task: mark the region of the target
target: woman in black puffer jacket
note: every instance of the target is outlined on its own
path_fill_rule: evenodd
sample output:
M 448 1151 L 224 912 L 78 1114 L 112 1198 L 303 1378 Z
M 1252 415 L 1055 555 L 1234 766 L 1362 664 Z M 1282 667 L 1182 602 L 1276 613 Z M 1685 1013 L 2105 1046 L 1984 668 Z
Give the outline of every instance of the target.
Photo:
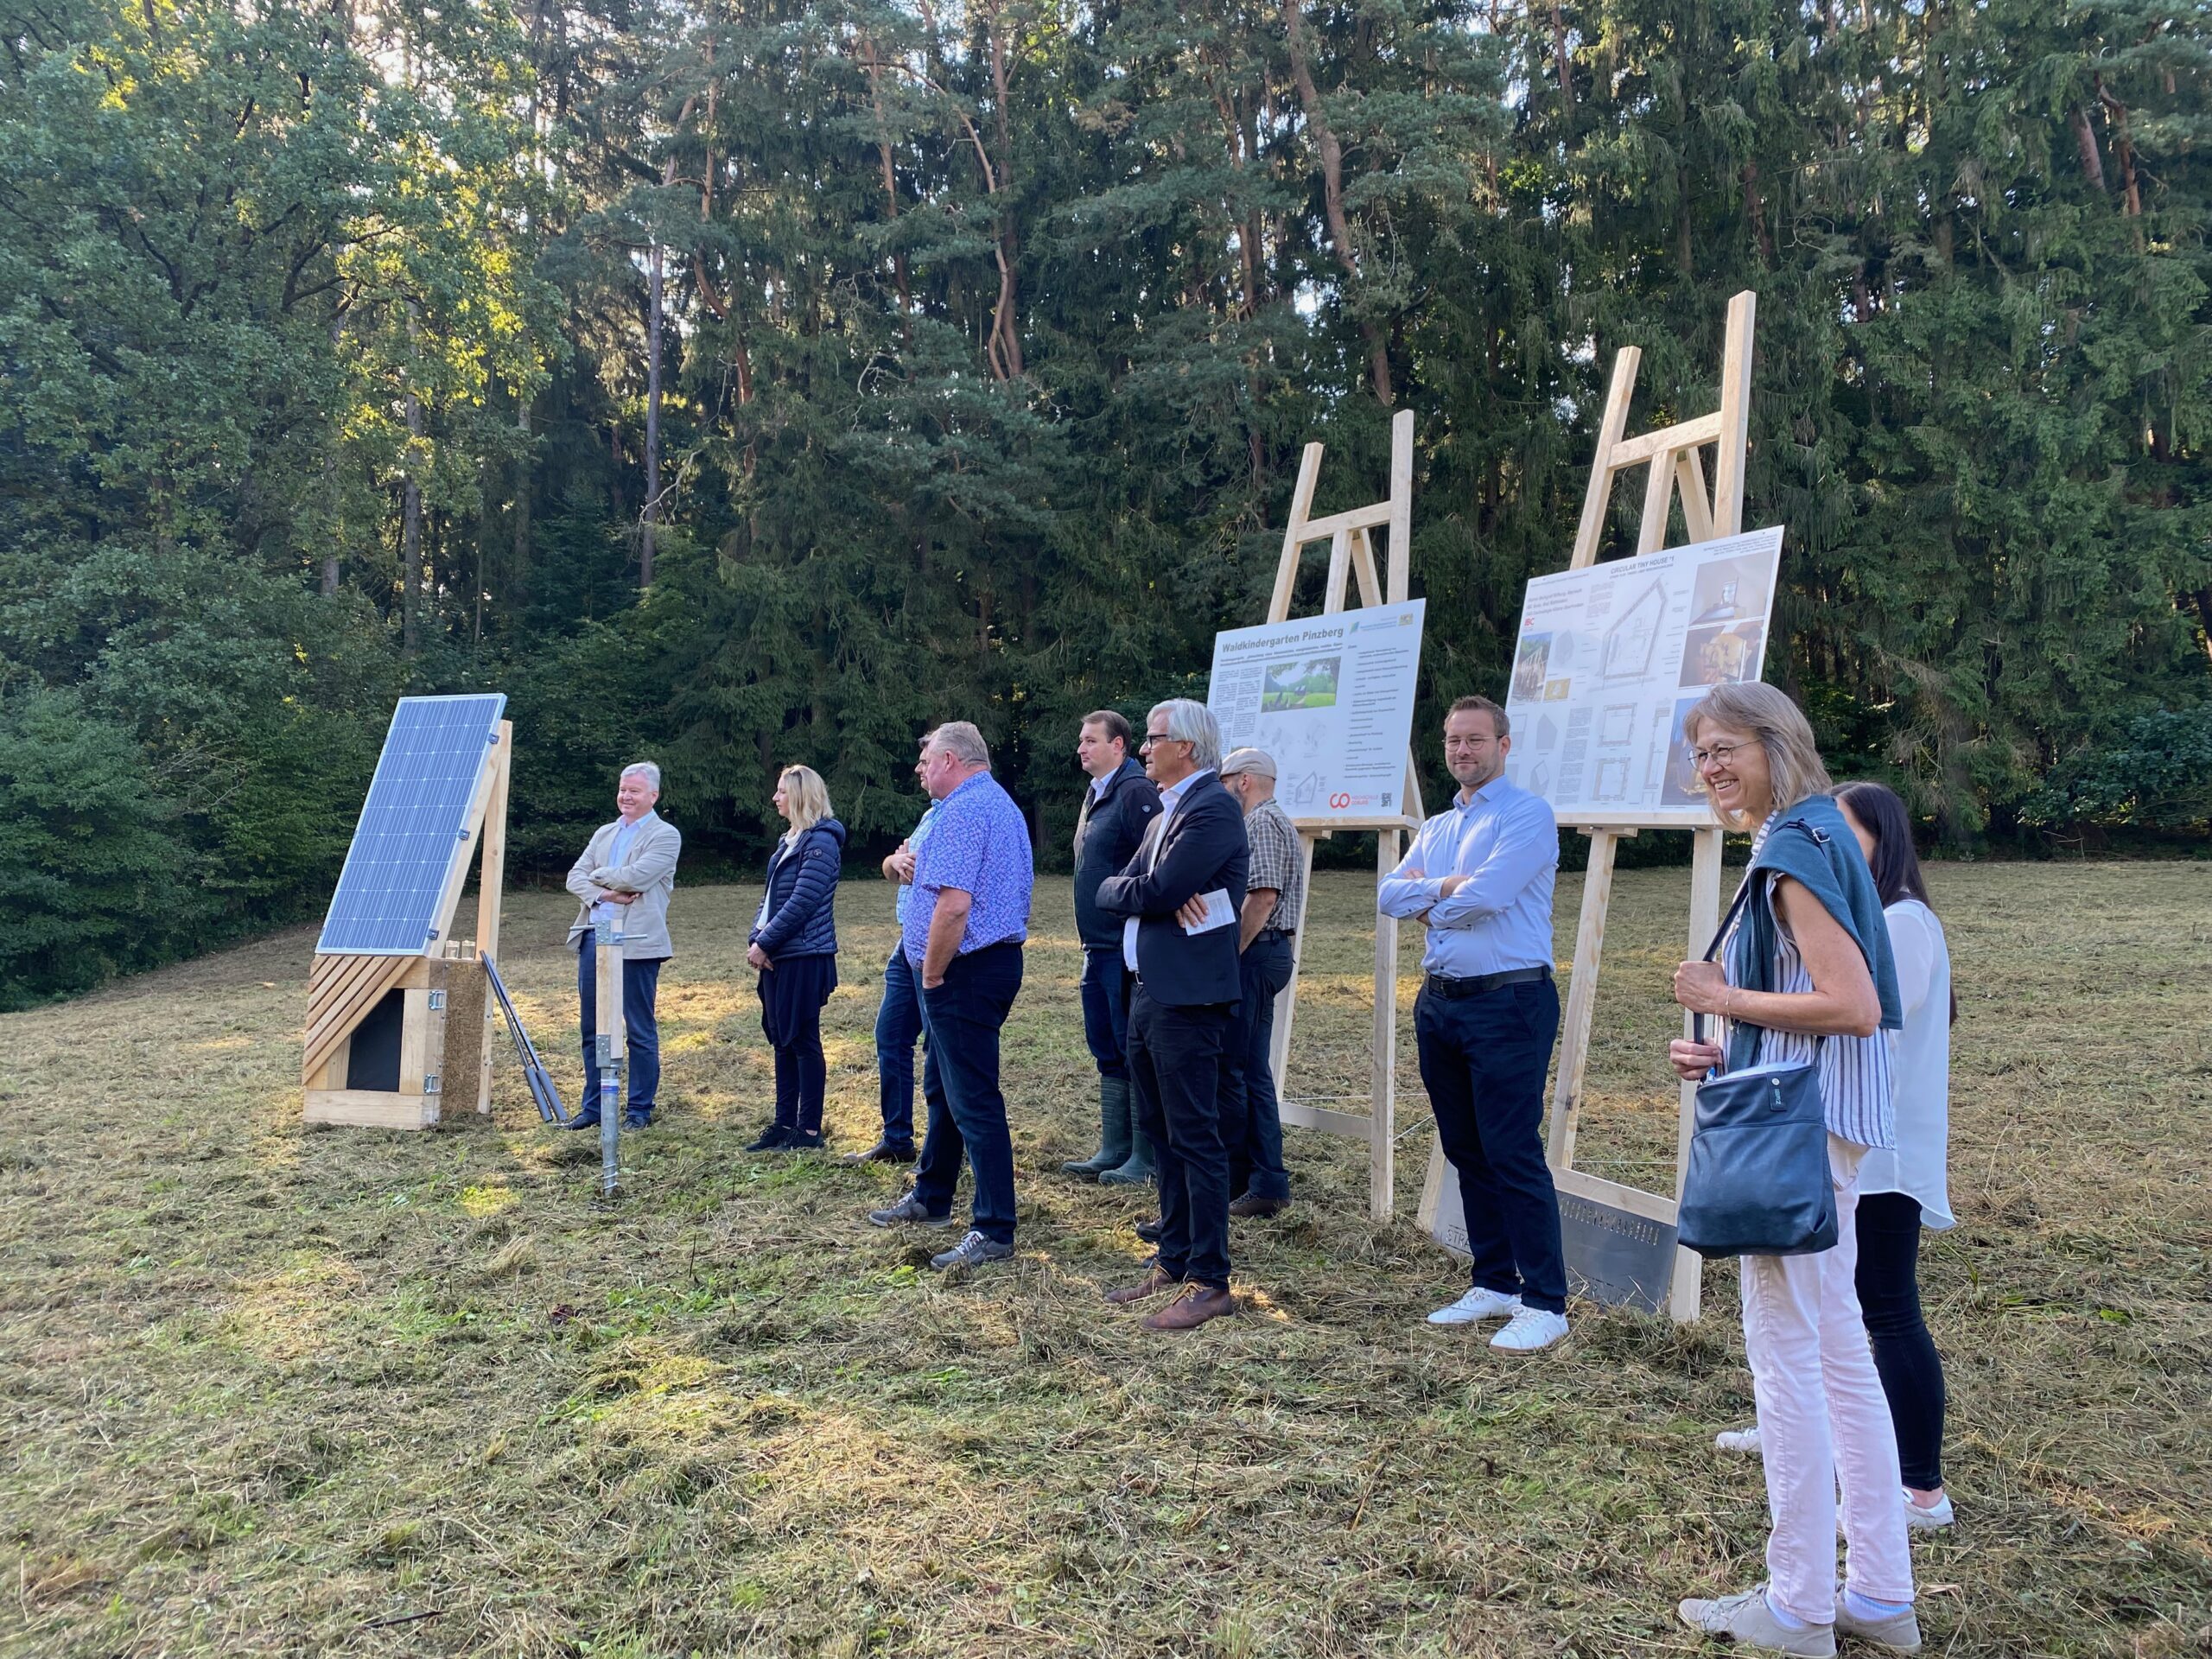
M 752 1152 L 817 1149 L 824 1144 L 823 1121 L 827 1073 L 820 1029 L 821 1011 L 836 985 L 834 903 L 847 831 L 831 814 L 825 784 L 811 768 L 795 765 L 780 774 L 773 798 L 775 808 L 791 823 L 768 862 L 766 894 L 749 938 L 747 961 L 759 970 L 762 1027 L 775 1052 L 775 1119 L 746 1149 Z

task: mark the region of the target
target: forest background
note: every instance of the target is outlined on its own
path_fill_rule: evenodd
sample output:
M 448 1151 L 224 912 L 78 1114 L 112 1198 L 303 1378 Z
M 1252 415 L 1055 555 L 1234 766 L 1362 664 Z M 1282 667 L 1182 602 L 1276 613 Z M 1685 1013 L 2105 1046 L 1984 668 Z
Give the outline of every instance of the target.
M 1563 564 L 1613 351 L 1643 348 L 1637 425 L 1710 409 L 1726 296 L 1760 296 L 1746 523 L 1788 527 L 1770 677 L 1803 699 L 1839 767 L 1895 780 L 1938 841 L 1961 849 L 2201 842 L 2212 812 L 2212 22 L 2185 4 L 1964 0 L 0 0 L 0 1007 L 54 994 L 321 908 L 397 695 L 503 689 L 519 732 L 512 855 L 524 873 L 559 870 L 607 810 L 615 764 L 656 755 L 694 868 L 752 862 L 766 846 L 774 767 L 815 765 L 863 850 L 910 827 L 913 738 L 938 719 L 976 719 L 1050 856 L 1071 827 L 1076 719 L 1202 688 L 1214 631 L 1260 620 L 1301 444 L 1327 442 L 1320 512 L 1380 494 L 1391 412 L 1417 415 L 1414 590 L 1428 597 L 1423 720 L 1463 690 L 1502 689 L 1523 582 Z

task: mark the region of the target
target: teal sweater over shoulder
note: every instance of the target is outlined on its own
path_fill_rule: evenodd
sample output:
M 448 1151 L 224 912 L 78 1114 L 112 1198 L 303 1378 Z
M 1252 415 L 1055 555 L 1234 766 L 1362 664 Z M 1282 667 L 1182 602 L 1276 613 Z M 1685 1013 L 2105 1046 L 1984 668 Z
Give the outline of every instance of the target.
M 1865 859 L 1842 811 L 1831 798 L 1819 794 L 1785 808 L 1758 850 L 1745 880 L 1751 885 L 1730 952 L 1729 982 L 1743 989 L 1772 991 L 1777 940 L 1777 922 L 1770 902 L 1771 874 L 1788 875 L 1805 887 L 1858 944 L 1872 974 L 1879 1000 L 1881 1029 L 1902 1028 L 1902 1006 L 1884 910 Z M 1732 1025 L 1727 1067 L 1732 1071 L 1756 1062 L 1761 1029 L 1738 1021 Z

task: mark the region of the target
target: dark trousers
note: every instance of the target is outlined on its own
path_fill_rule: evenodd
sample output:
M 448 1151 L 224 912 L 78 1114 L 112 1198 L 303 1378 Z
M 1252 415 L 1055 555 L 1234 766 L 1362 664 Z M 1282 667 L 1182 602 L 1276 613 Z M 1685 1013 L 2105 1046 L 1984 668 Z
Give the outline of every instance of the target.
M 922 1033 L 923 1019 L 918 992 L 918 978 L 901 949 L 895 950 L 885 968 L 881 1001 L 874 1032 L 880 1079 L 883 1141 L 895 1147 L 912 1147 L 913 1141 L 914 1046 Z
M 836 958 L 828 954 L 787 957 L 758 976 L 762 1029 L 774 1052 L 775 1123 L 808 1134 L 818 1134 L 822 1128 L 826 1083 L 826 1066 L 820 1030 L 821 1011 L 836 985 Z
M 649 1118 L 655 1107 L 660 1070 L 655 1001 L 658 977 L 664 959 L 623 962 L 623 1006 L 627 1054 L 627 1114 Z M 588 1120 L 598 1117 L 597 1070 L 596 953 L 591 934 L 587 933 L 578 942 L 578 977 L 582 1050 L 586 1078 L 585 1102 L 577 1115 Z
M 1172 1276 L 1225 1289 L 1230 1285 L 1228 1157 L 1223 1137 L 1218 1095 L 1221 1055 L 1230 1018 L 1230 1004 L 1173 1007 L 1155 1002 L 1140 982 L 1131 1000 L 1128 1065 L 1140 1128 L 1154 1147 L 1160 1199 L 1160 1263 Z
M 1085 947 L 1080 988 L 1086 1043 L 1103 1078 L 1126 1078 L 1129 979 L 1119 945 L 1107 949 Z
M 1475 997 L 1444 998 L 1424 988 L 1416 1002 L 1415 1021 L 1420 1067 L 1444 1148 L 1458 1175 L 1471 1251 L 1472 1286 L 1520 1296 L 1526 1306 L 1563 1313 L 1567 1290 L 1559 1206 L 1541 1136 L 1545 1080 L 1560 1018 L 1556 988 L 1548 980 L 1512 984 Z
M 1872 1355 L 1894 1421 L 1903 1484 L 1920 1491 L 1936 1491 L 1942 1485 L 1941 1455 L 1946 1411 L 1946 1388 L 1941 1361 L 1923 1317 L 1916 1274 L 1923 1219 L 1918 1200 L 1899 1192 L 1864 1195 L 1857 1200 L 1858 1260 L 1854 1281 L 1871 1341 Z
M 922 1084 L 928 1114 L 926 1135 L 916 1168 L 914 1192 L 931 1215 L 948 1214 L 963 1161 L 971 1169 L 976 1182 L 971 1227 L 990 1239 L 1012 1243 L 1015 1217 L 1014 1171 L 1005 1099 L 1000 1087 L 1000 1032 L 1022 982 L 1022 947 L 1012 943 L 983 948 L 954 958 L 941 985 L 919 990 L 926 1045 Z
M 1232 1197 L 1248 1192 L 1255 1198 L 1287 1199 L 1291 1191 L 1284 1162 L 1280 1106 L 1269 1058 L 1276 998 L 1291 976 L 1293 948 L 1290 938 L 1277 934 L 1255 938 L 1240 957 L 1241 998 L 1226 1034 L 1223 1064 L 1222 1116 L 1229 1152 L 1230 1185 Z

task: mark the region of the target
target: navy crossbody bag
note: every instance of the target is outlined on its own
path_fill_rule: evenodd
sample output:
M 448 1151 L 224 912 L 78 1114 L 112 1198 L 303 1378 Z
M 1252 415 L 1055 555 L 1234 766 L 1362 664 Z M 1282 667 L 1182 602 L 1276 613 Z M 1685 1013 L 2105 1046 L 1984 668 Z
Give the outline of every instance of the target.
M 1696 1088 L 1693 1134 L 1677 1216 L 1678 1242 L 1703 1256 L 1815 1254 L 1835 1247 L 1839 1229 L 1816 1051 L 1815 1062 L 1757 1065 L 1732 1073 L 1711 1072 Z M 1705 957 L 1713 961 L 1759 876 L 1755 870 L 1745 880 Z M 1693 1020 L 1695 1039 L 1704 1041 L 1704 1015 Z M 1811 827 L 1794 821 L 1780 830 Z

